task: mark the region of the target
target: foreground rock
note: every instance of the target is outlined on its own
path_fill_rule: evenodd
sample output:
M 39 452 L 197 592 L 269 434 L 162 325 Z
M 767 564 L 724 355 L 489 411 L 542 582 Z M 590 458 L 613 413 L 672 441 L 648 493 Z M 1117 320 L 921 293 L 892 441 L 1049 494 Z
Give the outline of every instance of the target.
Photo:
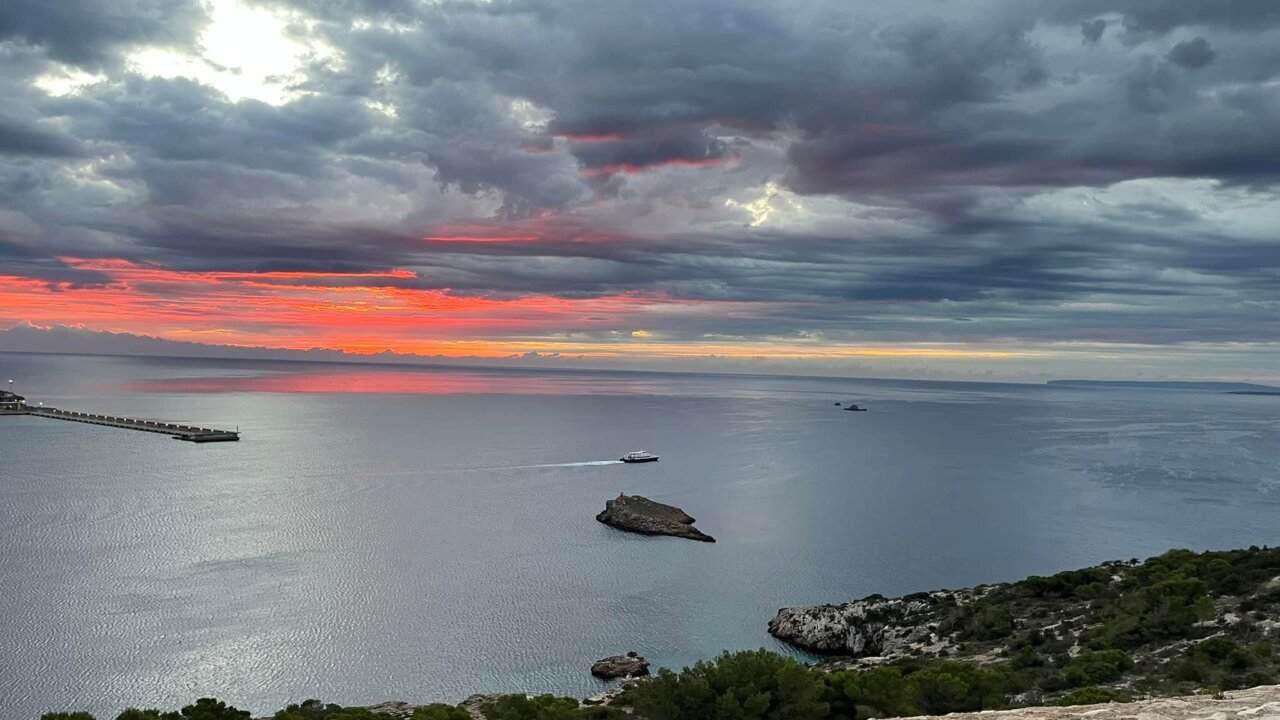
M 630 652 L 626 655 L 608 657 L 595 662 L 591 668 L 591 675 L 604 679 L 614 679 L 647 675 L 649 671 L 649 665 L 648 661 L 634 652 Z
M 972 713 L 958 713 L 944 716 L 950 720 L 1273 720 L 1280 717 L 1280 686 L 1263 686 L 1244 690 L 1226 692 L 1220 695 L 1204 695 L 1153 699 L 1129 703 L 1115 703 L 1066 707 L 1032 707 L 1003 711 Z M 909 718 L 901 720 L 918 720 Z
M 607 501 L 605 510 L 598 514 L 596 520 L 621 530 L 651 535 L 664 535 L 684 538 L 706 542 L 715 542 L 714 538 L 693 527 L 694 519 L 679 508 L 659 503 L 637 495 L 627 496 L 621 495 L 617 498 Z

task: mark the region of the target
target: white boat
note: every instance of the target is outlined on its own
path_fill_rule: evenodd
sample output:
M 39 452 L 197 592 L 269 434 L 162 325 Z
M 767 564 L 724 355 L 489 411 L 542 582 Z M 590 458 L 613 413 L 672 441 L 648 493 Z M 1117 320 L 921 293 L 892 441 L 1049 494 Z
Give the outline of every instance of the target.
M 621 457 L 619 461 L 626 463 L 639 463 L 656 461 L 660 458 L 656 455 L 643 450 L 630 452 Z

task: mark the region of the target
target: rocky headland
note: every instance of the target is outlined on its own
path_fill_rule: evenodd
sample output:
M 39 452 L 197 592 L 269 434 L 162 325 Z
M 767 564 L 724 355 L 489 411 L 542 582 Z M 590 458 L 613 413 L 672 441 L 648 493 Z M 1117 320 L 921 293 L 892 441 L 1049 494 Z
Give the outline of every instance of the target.
M 639 495 L 619 495 L 618 497 L 607 501 L 605 509 L 596 516 L 597 520 L 616 529 L 648 535 L 664 535 L 706 542 L 715 542 L 714 538 L 693 527 L 694 519 L 679 508 L 654 501 Z
M 876 595 L 837 605 L 782 608 L 768 624 L 769 634 L 794 646 L 830 657 L 822 664 L 828 670 L 862 670 L 888 666 L 908 675 L 932 664 L 961 660 L 1013 680 L 1009 685 L 1023 688 L 1012 703 L 1058 699 L 1080 689 L 1135 697 L 1182 694 L 1273 684 L 1280 673 L 1280 654 L 1271 647 L 1280 637 L 1280 550 L 1254 547 L 1246 550 L 1200 553 L 1179 549 L 1144 561 L 1119 561 L 1053 575 L 959 590 L 939 590 L 892 598 Z

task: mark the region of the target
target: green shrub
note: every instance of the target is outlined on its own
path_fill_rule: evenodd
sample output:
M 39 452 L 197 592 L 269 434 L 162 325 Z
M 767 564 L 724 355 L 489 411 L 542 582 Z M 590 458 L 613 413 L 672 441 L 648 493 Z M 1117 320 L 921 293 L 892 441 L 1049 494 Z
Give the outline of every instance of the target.
M 1087 705 L 1114 702 L 1124 703 L 1131 702 L 1132 698 L 1124 693 L 1113 689 L 1094 687 L 1087 687 L 1077 689 L 1057 699 L 1054 704 L 1060 706 Z
M 825 679 L 829 691 L 825 698 L 830 706 L 830 716 L 834 718 L 891 717 L 917 714 L 917 710 L 911 705 L 908 696 L 908 685 L 901 670 L 895 667 L 878 667 L 864 671 L 850 671 L 831 673 Z
M 1068 662 L 1064 670 L 1064 675 L 1068 683 L 1076 687 L 1112 682 L 1121 678 L 1123 674 L 1134 667 L 1132 659 L 1123 651 L 1112 649 L 1100 651 L 1089 651 L 1083 652 Z
M 1170 678 L 1176 681 L 1185 682 L 1204 683 L 1210 676 L 1210 670 L 1204 663 L 1189 659 L 1181 662 L 1170 662 L 1167 671 Z
M 460 707 L 436 703 L 415 709 L 411 720 L 471 720 L 471 714 Z
M 318 700 L 310 699 L 300 704 L 293 704 L 273 714 L 273 720 L 385 720 L 384 716 L 376 714 L 366 708 L 359 708 L 355 707 L 345 708 L 335 704 L 325 704 Z
M 997 670 L 980 668 L 969 663 L 956 661 L 940 661 L 910 675 L 908 679 L 908 693 L 912 704 L 926 714 L 937 714 L 988 709 L 1001 709 L 1006 706 L 1007 677 Z
M 1009 610 L 1003 606 L 991 603 L 978 606 L 966 619 L 960 634 L 962 639 L 984 641 L 997 640 L 1007 637 L 1013 633 L 1015 625 L 1013 617 Z
M 625 716 L 620 709 L 602 707 L 581 709 L 576 699 L 547 694 L 531 697 L 519 694 L 504 696 L 483 706 L 482 711 L 487 720 L 611 720 Z M 445 710 L 446 706 L 439 706 L 440 710 L 432 711 L 434 715 L 428 715 L 429 720 L 467 720 L 470 715 L 458 707 Z M 461 712 L 460 716 L 453 711 Z
M 1241 687 L 1252 687 L 1275 684 L 1275 676 L 1269 673 L 1261 671 L 1256 671 L 1249 674 L 1245 679 L 1245 684 Z
M 1076 594 L 1077 589 L 1084 586 L 1095 585 L 1104 586 L 1110 582 L 1111 578 L 1110 572 L 1104 568 L 1087 568 L 1085 569 L 1061 572 L 1049 577 L 1031 576 L 1017 585 L 1027 589 L 1034 597 L 1070 597 Z
M 1029 668 L 1040 667 L 1045 664 L 1045 658 L 1035 649 L 1031 647 L 1024 647 L 1013 655 L 1010 661 L 1012 667 L 1019 669 L 1025 669 Z
M 183 707 L 177 715 L 184 720 L 248 720 L 251 716 L 250 712 L 238 709 L 213 698 L 200 698 L 194 704 Z
M 1239 649 L 1238 644 L 1231 639 L 1221 636 L 1215 636 L 1198 643 L 1192 651 L 1195 655 L 1215 664 L 1222 662 L 1233 652 Z
M 712 662 L 700 662 L 677 673 L 664 669 L 651 679 L 629 690 L 624 697 L 638 716 L 651 720 L 705 720 L 711 718 L 730 718 L 737 720 L 785 719 L 790 720 L 818 720 L 828 715 L 828 705 L 821 700 L 825 687 L 817 673 L 794 659 L 763 650 L 722 654 Z
M 156 709 L 145 709 L 129 708 L 117 716 L 117 720 L 179 720 L 181 717 L 179 713 L 175 711 L 163 712 Z

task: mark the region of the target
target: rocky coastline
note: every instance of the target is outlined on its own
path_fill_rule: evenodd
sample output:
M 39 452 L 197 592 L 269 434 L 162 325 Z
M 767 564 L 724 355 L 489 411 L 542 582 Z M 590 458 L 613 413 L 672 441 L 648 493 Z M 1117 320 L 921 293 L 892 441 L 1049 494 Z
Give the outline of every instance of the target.
M 1009 701 L 1014 704 L 1037 704 L 1084 690 L 1130 697 L 1168 696 L 1273 684 L 1280 675 L 1280 654 L 1272 650 L 1280 635 L 1280 550 L 1254 547 L 1244 550 L 1198 553 L 1178 549 L 1147 560 L 1116 561 L 1042 577 L 956 590 L 938 590 L 891 598 L 875 595 L 842 604 L 781 608 L 767 625 L 770 635 L 790 645 L 826 657 L 820 666 L 829 671 L 866 671 L 883 667 L 906 676 L 928 666 L 958 661 L 991 671 L 1017 689 Z
M 595 517 L 598 521 L 620 530 L 649 535 L 662 535 L 714 543 L 715 539 L 694 527 L 695 519 L 679 508 L 654 501 L 642 496 L 621 494 L 617 497 L 607 501 L 605 509 Z

